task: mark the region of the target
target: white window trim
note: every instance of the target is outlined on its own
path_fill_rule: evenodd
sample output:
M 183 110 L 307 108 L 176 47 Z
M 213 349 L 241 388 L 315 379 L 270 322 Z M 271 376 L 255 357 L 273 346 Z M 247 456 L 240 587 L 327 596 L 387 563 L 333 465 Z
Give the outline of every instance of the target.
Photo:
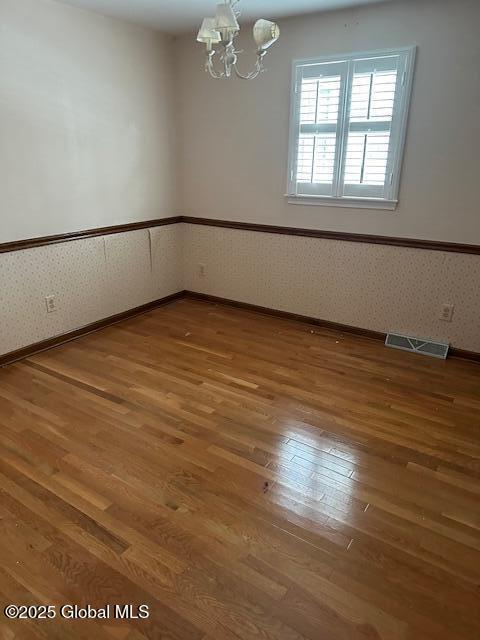
M 416 46 L 408 47 L 356 52 L 345 54 L 323 56 L 319 58 L 294 60 L 292 66 L 291 99 L 288 164 L 288 179 L 286 196 L 288 204 L 315 206 L 343 207 L 365 209 L 380 209 L 392 211 L 397 208 L 405 145 L 412 90 L 416 51 Z M 392 180 L 385 198 L 364 198 L 348 196 L 305 195 L 296 193 L 295 169 L 296 165 L 296 141 L 298 126 L 297 117 L 298 101 L 296 92 L 298 67 L 309 64 L 319 64 L 331 62 L 351 61 L 363 57 L 378 57 L 401 54 L 405 56 L 405 66 L 402 79 L 403 89 L 399 106 L 400 118 L 397 148 L 392 164 Z M 347 106 L 345 102 L 342 109 L 341 125 L 345 124 L 345 114 Z

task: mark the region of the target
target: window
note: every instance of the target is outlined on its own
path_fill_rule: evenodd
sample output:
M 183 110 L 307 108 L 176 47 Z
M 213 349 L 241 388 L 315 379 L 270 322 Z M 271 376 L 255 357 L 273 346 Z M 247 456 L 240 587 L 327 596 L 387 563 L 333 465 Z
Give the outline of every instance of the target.
M 397 201 L 404 141 L 413 71 L 415 48 L 351 55 L 335 58 L 301 61 L 294 63 L 289 163 L 289 181 L 288 192 L 289 202 L 296 203 L 394 209 Z

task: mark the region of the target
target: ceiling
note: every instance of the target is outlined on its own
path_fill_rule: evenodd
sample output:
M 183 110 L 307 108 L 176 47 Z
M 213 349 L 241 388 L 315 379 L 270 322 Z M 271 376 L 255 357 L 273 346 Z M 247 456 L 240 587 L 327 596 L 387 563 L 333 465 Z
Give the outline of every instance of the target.
M 216 4 L 222 0 L 60 0 L 66 4 L 124 19 L 164 31 L 172 33 L 180 33 L 196 30 L 204 16 L 214 15 Z M 378 2 L 383 0 L 241 0 L 239 7 L 241 11 L 241 16 L 245 21 L 261 17 L 271 19 L 323 10 L 335 9 Z

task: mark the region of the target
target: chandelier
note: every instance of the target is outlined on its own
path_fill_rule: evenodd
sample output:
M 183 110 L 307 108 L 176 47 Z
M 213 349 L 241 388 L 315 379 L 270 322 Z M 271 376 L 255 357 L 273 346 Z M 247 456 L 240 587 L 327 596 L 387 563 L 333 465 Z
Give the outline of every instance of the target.
M 244 53 L 235 47 L 235 39 L 241 30 L 238 21 L 239 12 L 234 9 L 239 0 L 225 0 L 225 2 L 218 5 L 215 18 L 204 18 L 196 40 L 206 45 L 206 58 L 205 69 L 213 78 L 220 79 L 230 78 L 233 72 L 238 78 L 249 80 L 255 78 L 264 71 L 263 61 L 269 47 L 278 40 L 280 33 L 278 25 L 267 20 L 261 19 L 256 22 L 253 28 L 253 35 L 257 48 L 257 57 L 254 69 L 250 73 L 244 74 L 240 73 L 237 67 L 238 54 Z M 216 51 L 214 45 L 220 45 L 221 52 L 219 70 L 215 69 L 214 58 Z

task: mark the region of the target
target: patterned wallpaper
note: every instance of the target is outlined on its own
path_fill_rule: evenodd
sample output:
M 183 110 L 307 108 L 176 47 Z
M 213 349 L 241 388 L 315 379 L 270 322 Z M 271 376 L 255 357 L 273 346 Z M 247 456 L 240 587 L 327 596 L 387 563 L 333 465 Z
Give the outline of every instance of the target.
M 0 254 L 0 307 L 2 311 L 0 330 L 0 355 L 74 329 L 182 290 L 182 227 L 177 224 L 101 237 L 91 238 L 8 253 Z M 45 296 L 55 295 L 58 310 L 50 314 L 46 313 Z
M 456 347 L 480 352 L 480 256 L 272 234 L 185 224 L 176 224 L 0 254 L 0 303 L 2 311 L 0 330 L 0 354 L 70 331 L 95 321 L 185 289 L 379 331 L 395 331 L 416 336 L 448 341 Z M 438 319 L 442 303 L 455 304 L 453 322 L 447 323 Z M 45 296 L 56 295 L 58 311 L 46 314 Z M 206 264 L 205 277 L 199 274 L 199 264 Z
M 480 352 L 480 256 L 312 238 L 290 236 L 185 224 L 184 249 L 184 284 L 186 289 L 382 332 L 393 331 L 421 337 L 448 341 L 456 347 Z M 444 303 L 455 304 L 454 320 L 450 323 L 439 320 L 440 306 Z M 200 276 L 198 266 L 202 262 L 206 267 L 205 277 Z

